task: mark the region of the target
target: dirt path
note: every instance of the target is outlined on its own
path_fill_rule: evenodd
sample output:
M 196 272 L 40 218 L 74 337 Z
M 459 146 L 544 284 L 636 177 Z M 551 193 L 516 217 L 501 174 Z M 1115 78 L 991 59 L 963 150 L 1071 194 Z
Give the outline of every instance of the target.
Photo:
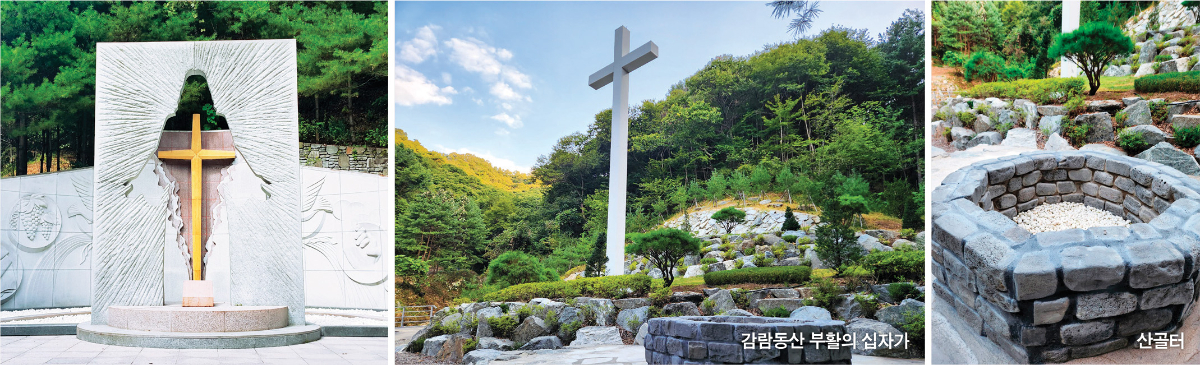
M 955 97 L 960 90 L 969 89 L 972 85 L 964 80 L 959 69 L 950 67 L 942 67 L 932 66 L 931 103 L 935 107 L 941 104 L 947 99 Z

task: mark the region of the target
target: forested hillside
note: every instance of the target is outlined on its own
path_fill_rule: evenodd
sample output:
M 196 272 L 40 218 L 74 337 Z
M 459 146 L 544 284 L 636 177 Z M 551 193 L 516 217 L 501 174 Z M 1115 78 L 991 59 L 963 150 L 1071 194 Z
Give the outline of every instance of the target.
M 905 227 L 922 227 L 922 207 L 924 66 L 923 14 L 911 9 L 876 38 L 860 29 L 832 28 L 808 38 L 768 46 L 753 55 L 715 57 L 704 68 L 670 88 L 661 100 L 646 100 L 630 108 L 628 232 L 645 232 L 697 201 L 735 199 L 772 192 L 829 199 L 864 197 L 869 210 L 903 218 Z M 449 162 L 438 161 L 408 141 L 397 145 L 397 249 L 398 299 L 412 304 L 451 290 L 478 290 L 488 262 L 506 251 L 521 251 L 542 258 L 544 265 L 560 273 L 582 264 L 598 234 L 605 233 L 611 109 L 598 112 L 587 130 L 565 136 L 540 158 L 530 174 L 539 186 L 524 192 L 505 191 L 470 174 Z
M 297 44 L 297 75 L 300 139 L 305 142 L 386 147 L 388 80 L 387 3 L 381 2 L 0 2 L 0 67 L 3 101 L 0 118 L 4 132 L 0 149 L 4 175 L 25 174 L 25 166 L 35 161 L 62 160 L 73 167 L 91 166 L 94 132 L 96 46 L 97 42 L 145 42 L 274 39 L 295 39 Z M 180 114 L 201 113 L 195 101 L 205 98 L 203 82 L 185 87 Z

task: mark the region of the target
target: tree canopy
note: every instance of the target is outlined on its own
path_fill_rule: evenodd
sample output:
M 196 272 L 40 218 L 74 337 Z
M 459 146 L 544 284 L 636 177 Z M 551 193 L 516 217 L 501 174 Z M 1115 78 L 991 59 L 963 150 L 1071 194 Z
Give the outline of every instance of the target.
M 1110 24 L 1102 22 L 1087 23 L 1072 32 L 1058 35 L 1048 52 L 1051 57 L 1063 57 L 1078 65 L 1088 79 L 1090 88 L 1089 95 L 1094 95 L 1100 86 L 1100 77 L 1105 67 L 1118 56 L 1126 55 L 1134 51 L 1134 46 L 1132 40 L 1122 33 L 1120 29 Z

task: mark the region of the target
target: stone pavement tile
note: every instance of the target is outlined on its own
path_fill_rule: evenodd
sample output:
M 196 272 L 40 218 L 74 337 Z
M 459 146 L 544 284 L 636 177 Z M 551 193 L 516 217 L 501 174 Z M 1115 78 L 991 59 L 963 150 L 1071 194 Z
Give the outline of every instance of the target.
M 49 360 L 44 363 L 49 364 L 69 364 L 73 365 L 77 364 L 84 365 L 88 364 L 94 357 L 57 357 Z
M 179 354 L 180 358 L 214 358 L 218 356 L 218 349 L 180 349 Z
M 258 358 L 258 353 L 253 349 L 219 349 L 217 352 L 219 357 L 223 359 L 226 358 Z
M 261 361 L 265 364 L 293 365 L 302 365 L 306 363 L 298 358 L 262 358 Z
M 351 360 L 349 361 L 351 365 L 387 365 L 387 361 L 385 358 L 381 360 Z
M 0 337 L 0 345 L 6 345 L 10 343 L 20 341 L 25 339 L 29 337 L 30 336 L 2 336 L 4 337 Z
M 4 365 L 39 365 L 44 364 L 52 358 L 36 357 L 23 357 L 9 360 L 3 362 Z
M 257 358 L 262 359 L 299 359 L 300 355 L 294 352 L 261 352 L 257 354 Z
M 220 357 L 218 359 L 221 364 L 260 364 L 264 363 L 259 359 L 257 358 L 235 357 Z
M 350 361 L 339 359 L 322 359 L 304 358 L 305 363 L 309 365 L 350 365 Z
M 164 365 L 169 365 L 176 364 L 178 360 L 178 357 L 173 355 L 167 356 L 158 356 L 150 357 L 142 355 L 134 358 L 133 364 L 141 364 Z
M 212 357 L 180 357 L 176 363 L 180 365 L 203 365 L 220 364 L 219 359 Z
M 363 352 L 352 352 L 348 353 L 341 354 L 341 358 L 345 360 L 379 360 L 381 359 L 386 360 L 386 352 L 375 353 Z
M 162 357 L 167 356 L 174 357 L 179 355 L 179 349 L 172 349 L 150 348 L 145 348 L 138 352 L 140 357 Z
M 101 355 L 93 358 L 88 364 L 131 364 L 138 357 L 134 356 L 105 356 Z

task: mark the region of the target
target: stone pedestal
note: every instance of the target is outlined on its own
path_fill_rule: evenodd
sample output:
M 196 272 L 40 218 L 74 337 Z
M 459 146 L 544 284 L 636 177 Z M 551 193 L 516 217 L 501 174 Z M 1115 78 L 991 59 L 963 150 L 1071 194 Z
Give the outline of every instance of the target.
M 182 307 L 214 307 L 213 285 L 210 281 L 200 280 L 191 280 L 183 282 L 183 288 Z

